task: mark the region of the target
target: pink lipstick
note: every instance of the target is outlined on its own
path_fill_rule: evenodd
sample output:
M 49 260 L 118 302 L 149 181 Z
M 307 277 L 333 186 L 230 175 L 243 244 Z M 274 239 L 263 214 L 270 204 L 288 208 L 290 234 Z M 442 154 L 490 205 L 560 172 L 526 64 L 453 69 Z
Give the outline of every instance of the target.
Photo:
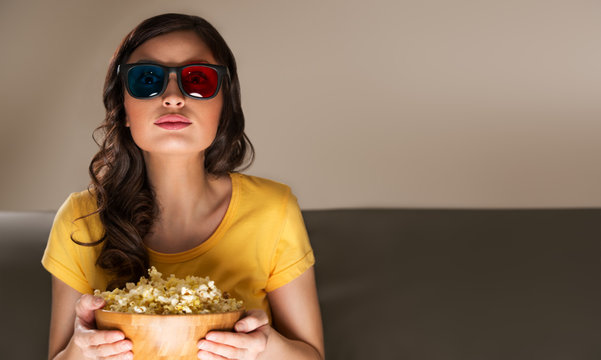
M 186 127 L 192 124 L 187 118 L 181 115 L 173 114 L 168 114 L 160 117 L 154 122 L 154 124 L 164 129 L 169 130 L 178 130 Z

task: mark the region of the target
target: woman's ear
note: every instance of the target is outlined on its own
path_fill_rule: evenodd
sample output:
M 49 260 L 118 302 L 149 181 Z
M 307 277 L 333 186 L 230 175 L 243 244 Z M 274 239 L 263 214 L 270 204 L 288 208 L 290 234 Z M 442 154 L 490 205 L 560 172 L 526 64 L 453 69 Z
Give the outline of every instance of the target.
M 125 125 L 126 127 L 130 127 L 129 117 L 127 116 L 126 115 L 125 121 Z

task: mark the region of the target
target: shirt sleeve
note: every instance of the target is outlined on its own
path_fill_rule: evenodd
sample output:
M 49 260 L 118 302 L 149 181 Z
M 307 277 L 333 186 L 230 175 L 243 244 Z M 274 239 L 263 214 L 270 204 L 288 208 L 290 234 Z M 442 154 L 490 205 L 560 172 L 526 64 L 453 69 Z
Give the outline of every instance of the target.
M 270 292 L 292 281 L 314 265 L 315 261 L 314 254 L 308 236 L 302 215 L 296 197 L 288 191 L 284 213 L 284 224 L 282 228 L 281 234 L 277 242 L 271 263 L 271 270 L 265 291 Z
M 77 228 L 74 221 L 79 215 L 77 213 L 73 194 L 71 194 L 59 209 L 55 217 L 44 254 L 41 262 L 45 269 L 53 275 L 74 289 L 81 293 L 91 293 L 92 289 L 86 280 L 85 274 L 83 270 L 81 262 L 79 245 L 72 241 L 71 237 Z

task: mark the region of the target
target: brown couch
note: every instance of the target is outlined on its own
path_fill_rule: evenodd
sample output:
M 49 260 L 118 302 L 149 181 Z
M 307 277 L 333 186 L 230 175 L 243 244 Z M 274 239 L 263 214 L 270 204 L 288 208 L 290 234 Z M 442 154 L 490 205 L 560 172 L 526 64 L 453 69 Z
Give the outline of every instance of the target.
M 488 360 L 597 360 L 601 358 L 601 304 L 600 267 L 601 209 L 575 210 L 377 210 L 356 209 L 344 210 L 303 211 L 317 259 L 316 272 L 324 325 L 327 359 Z M 3 280 L 0 284 L 0 307 L 3 311 L 0 339 L 1 359 L 45 359 L 50 305 L 50 280 L 40 261 L 54 213 L 0 213 L 0 268 Z

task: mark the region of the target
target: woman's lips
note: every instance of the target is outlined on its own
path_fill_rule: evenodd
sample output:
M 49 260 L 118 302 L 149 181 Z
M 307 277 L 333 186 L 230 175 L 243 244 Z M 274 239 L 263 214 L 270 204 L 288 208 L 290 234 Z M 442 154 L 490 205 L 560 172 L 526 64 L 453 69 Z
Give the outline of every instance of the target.
M 176 130 L 184 128 L 190 125 L 191 125 L 191 123 L 177 122 L 164 122 L 166 123 L 155 124 L 164 129 L 171 130 Z
M 168 114 L 162 116 L 157 119 L 154 124 L 164 129 L 171 130 L 178 130 L 186 127 L 192 124 L 186 117 L 180 115 L 174 114 Z

